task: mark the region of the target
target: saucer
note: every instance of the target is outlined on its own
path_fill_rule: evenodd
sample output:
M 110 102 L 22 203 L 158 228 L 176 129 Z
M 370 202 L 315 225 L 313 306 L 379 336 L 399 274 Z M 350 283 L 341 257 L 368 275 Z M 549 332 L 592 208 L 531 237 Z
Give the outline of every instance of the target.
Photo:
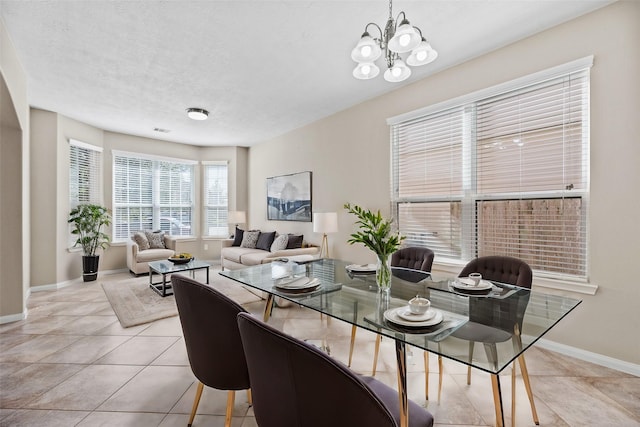
M 425 313 L 419 314 L 412 313 L 408 307 L 403 307 L 405 309 L 397 311 L 397 316 L 405 320 L 413 322 L 423 322 L 429 320 L 435 316 L 436 310 L 429 308 Z
M 395 324 L 407 327 L 418 328 L 422 328 L 436 325 L 442 322 L 444 318 L 443 313 L 438 310 L 432 309 L 428 310 L 434 312 L 433 317 L 427 320 L 423 321 L 413 321 L 405 320 L 398 315 L 398 312 L 407 310 L 407 307 L 401 307 L 399 308 L 391 309 L 384 312 L 383 317 L 388 321 Z
M 480 291 L 492 289 L 493 285 L 490 281 L 484 280 L 480 281 L 476 287 L 475 283 L 471 279 L 467 278 L 458 278 L 451 284 L 455 288 L 460 289 L 468 291 Z

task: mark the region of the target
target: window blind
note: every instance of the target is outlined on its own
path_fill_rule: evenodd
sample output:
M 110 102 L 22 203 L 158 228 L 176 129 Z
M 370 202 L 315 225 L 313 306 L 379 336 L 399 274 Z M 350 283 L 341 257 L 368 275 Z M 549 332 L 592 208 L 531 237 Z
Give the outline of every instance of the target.
M 227 222 L 228 206 L 228 167 L 226 163 L 223 164 L 205 164 L 205 177 L 204 216 L 205 220 L 204 233 L 207 236 L 220 237 L 228 237 L 228 226 Z
M 409 245 L 427 246 L 435 251 L 436 257 L 466 262 L 478 256 L 507 255 L 523 259 L 539 274 L 557 278 L 587 278 L 587 225 L 589 125 L 589 69 L 581 69 L 499 92 L 493 88 L 490 97 L 467 100 L 459 105 L 392 124 L 393 179 L 392 200 L 399 227 Z
M 192 235 L 191 229 L 193 205 L 193 164 L 126 154 L 113 154 L 113 172 L 114 176 L 113 199 L 114 212 L 113 216 L 114 232 L 113 241 L 123 241 L 139 230 L 162 230 L 171 235 Z
M 98 147 L 77 140 L 69 139 L 69 209 L 70 211 L 80 204 L 103 204 L 101 180 L 102 174 L 102 148 Z M 72 225 L 69 225 L 69 247 L 73 246 L 77 238 L 77 236 L 71 234 Z

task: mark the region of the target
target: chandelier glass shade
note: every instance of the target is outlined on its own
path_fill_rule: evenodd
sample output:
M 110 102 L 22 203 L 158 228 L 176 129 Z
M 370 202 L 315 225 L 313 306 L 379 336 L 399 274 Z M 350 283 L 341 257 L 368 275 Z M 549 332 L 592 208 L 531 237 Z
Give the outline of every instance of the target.
M 371 79 L 376 77 L 381 70 L 374 62 L 384 54 L 388 69 L 383 73 L 385 80 L 391 82 L 402 82 L 411 76 L 411 66 L 418 66 L 425 65 L 435 60 L 439 56 L 423 36 L 420 29 L 411 25 L 407 19 L 404 12 L 400 12 L 394 20 L 392 10 L 392 0 L 389 1 L 389 17 L 383 30 L 375 23 L 366 24 L 365 31 L 351 53 L 351 58 L 358 64 L 353 71 L 353 76 L 358 79 Z M 373 38 L 368 31 L 371 25 L 379 31 L 379 38 Z M 400 55 L 411 51 L 405 62 Z

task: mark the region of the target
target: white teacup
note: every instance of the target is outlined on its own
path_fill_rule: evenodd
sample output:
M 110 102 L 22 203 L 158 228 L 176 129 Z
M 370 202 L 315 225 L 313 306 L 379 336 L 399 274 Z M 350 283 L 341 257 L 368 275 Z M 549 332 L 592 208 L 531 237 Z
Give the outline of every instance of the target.
M 429 309 L 430 305 L 430 301 L 417 295 L 416 297 L 409 300 L 409 308 L 412 314 L 423 314 Z
M 474 282 L 474 286 L 478 286 L 479 285 L 482 278 L 482 275 L 479 273 L 471 273 L 467 276 Z

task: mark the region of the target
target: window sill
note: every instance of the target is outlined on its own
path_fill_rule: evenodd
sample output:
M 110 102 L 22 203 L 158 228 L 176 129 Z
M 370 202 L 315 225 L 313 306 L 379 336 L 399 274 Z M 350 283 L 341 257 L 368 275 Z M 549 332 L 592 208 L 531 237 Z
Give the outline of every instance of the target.
M 563 280 L 552 279 L 544 277 L 536 277 L 534 272 L 533 288 L 542 288 L 550 290 L 569 292 L 590 295 L 595 295 L 599 286 L 588 282 L 582 282 Z M 446 262 L 434 262 L 432 270 L 433 273 L 440 274 L 447 277 L 456 277 L 465 265 L 464 263 Z

